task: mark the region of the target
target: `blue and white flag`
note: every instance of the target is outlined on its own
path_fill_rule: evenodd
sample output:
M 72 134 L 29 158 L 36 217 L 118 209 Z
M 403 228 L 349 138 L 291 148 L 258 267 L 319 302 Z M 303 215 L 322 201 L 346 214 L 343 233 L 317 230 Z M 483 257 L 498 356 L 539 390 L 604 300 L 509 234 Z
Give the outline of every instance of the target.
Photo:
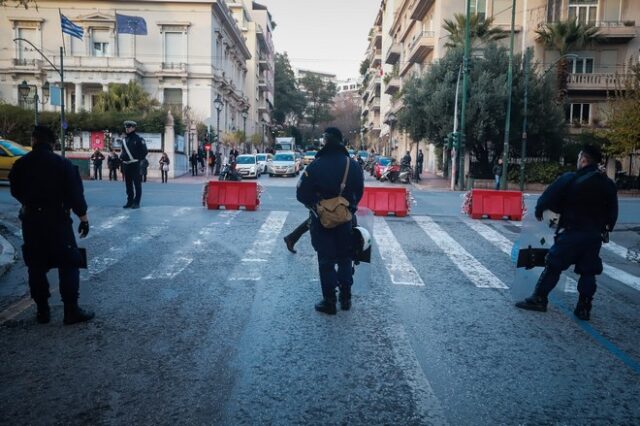
M 123 34 L 143 35 L 147 35 L 147 27 L 146 22 L 143 17 L 116 14 L 116 18 L 117 32 Z
M 75 24 L 64 15 L 60 14 L 62 32 L 70 35 L 71 36 L 82 40 L 83 36 L 83 29 L 80 25 Z

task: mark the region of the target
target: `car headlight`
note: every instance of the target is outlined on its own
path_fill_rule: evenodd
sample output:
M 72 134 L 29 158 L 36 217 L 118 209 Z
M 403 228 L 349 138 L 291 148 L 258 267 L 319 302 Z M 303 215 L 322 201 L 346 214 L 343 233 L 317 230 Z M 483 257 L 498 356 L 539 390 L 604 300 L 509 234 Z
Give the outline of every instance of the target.
M 255 173 L 255 166 L 251 166 L 250 168 L 250 172 L 253 173 Z

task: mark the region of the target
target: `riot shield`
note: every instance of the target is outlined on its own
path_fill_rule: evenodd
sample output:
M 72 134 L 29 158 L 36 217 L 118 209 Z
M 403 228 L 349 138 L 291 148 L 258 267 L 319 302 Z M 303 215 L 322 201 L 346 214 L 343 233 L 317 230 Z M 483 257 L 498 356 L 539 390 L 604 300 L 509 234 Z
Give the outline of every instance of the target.
M 514 300 L 520 300 L 532 294 L 539 277 L 544 268 L 544 263 L 547 252 L 554 243 L 554 238 L 558 219 L 558 215 L 550 211 L 544 211 L 542 221 L 538 221 L 532 213 L 526 214 L 523 218 L 519 239 L 515 242 L 512 252 L 512 260 L 515 266 L 514 281 L 510 287 Z M 565 289 L 565 277 L 561 275 L 560 281 L 555 288 Z
M 354 285 L 361 283 L 369 283 L 371 276 L 371 266 L 370 264 L 372 248 L 370 246 L 367 251 L 361 254 L 354 262 Z M 372 237 L 373 235 L 374 216 L 372 211 L 366 208 L 359 207 L 356 213 L 356 217 L 357 225 L 365 228 Z M 373 245 L 373 238 L 372 243 Z

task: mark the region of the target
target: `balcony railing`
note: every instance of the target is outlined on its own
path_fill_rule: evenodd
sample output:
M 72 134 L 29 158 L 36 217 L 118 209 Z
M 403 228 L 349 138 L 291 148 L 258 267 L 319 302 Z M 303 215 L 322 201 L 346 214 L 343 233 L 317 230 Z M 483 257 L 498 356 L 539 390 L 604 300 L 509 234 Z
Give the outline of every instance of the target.
M 34 67 L 38 66 L 42 64 L 42 61 L 34 58 L 30 59 L 22 58 L 15 58 L 12 60 L 14 66 L 29 67 Z
M 626 79 L 629 77 L 625 74 L 603 73 L 579 73 L 574 74 L 570 74 L 568 78 L 568 90 L 613 90 L 617 88 L 622 88 Z
M 393 42 L 389 47 L 386 52 L 385 57 L 385 63 L 393 65 L 396 64 L 400 57 L 401 53 L 401 47 L 399 43 L 397 43 Z
M 162 70 L 167 71 L 173 71 L 186 72 L 187 68 L 187 64 L 186 63 L 176 62 L 163 62 L 161 66 Z
M 401 87 L 401 83 L 402 81 L 400 77 L 396 76 L 393 76 L 386 85 L 385 89 L 385 93 L 388 94 L 392 95 L 399 91 Z
M 411 15 L 411 19 L 420 21 L 424 18 L 434 2 L 434 0 L 414 0 L 414 4 L 410 6 Z
M 412 52 L 417 48 L 422 47 L 426 47 L 430 49 L 434 48 L 434 42 L 435 32 L 431 31 L 422 31 L 414 36 L 409 44 L 409 51 Z
M 606 40 L 618 39 L 622 41 L 628 41 L 634 38 L 638 35 L 638 29 L 635 21 L 630 20 L 628 21 L 600 21 L 595 24 L 599 30 L 600 37 Z

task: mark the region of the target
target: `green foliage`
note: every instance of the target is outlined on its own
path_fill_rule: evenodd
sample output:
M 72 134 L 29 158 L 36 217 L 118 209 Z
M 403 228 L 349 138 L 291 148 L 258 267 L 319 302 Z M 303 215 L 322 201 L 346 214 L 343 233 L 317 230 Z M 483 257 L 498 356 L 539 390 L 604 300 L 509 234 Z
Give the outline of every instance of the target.
M 274 104 L 273 117 L 275 121 L 281 125 L 285 123 L 287 115 L 292 114 L 298 117 L 302 117 L 306 103 L 304 95 L 298 88 L 293 70 L 291 66 L 287 53 L 281 54 L 276 52 L 275 61 L 274 84 Z
M 479 162 L 484 171 L 490 171 L 493 160 L 502 154 L 506 110 L 508 51 L 491 42 L 484 51 L 483 57 L 472 60 L 469 78 L 469 92 L 466 112 L 465 145 Z M 415 140 L 427 139 L 437 146 L 443 146 L 448 133 L 452 132 L 456 84 L 462 58 L 462 49 L 450 49 L 442 59 L 433 65 L 427 74 L 408 81 L 402 91 L 404 107 L 399 114 L 399 125 Z M 543 157 L 555 159 L 559 158 L 564 132 L 564 114 L 560 106 L 554 102 L 554 91 L 549 81 L 537 77 L 532 65 L 528 63 L 528 156 Z M 514 62 L 511 128 L 509 144 L 512 153 L 519 153 L 523 115 L 523 97 L 525 80 L 522 68 L 522 56 L 515 56 Z
M 494 17 L 482 18 L 477 14 L 473 14 L 469 22 L 470 26 L 470 37 L 472 41 L 472 46 L 476 42 L 484 43 L 503 39 L 509 36 L 509 33 L 498 27 L 492 27 Z M 443 29 L 449 33 L 449 39 L 445 45 L 447 48 L 455 48 L 464 46 L 466 17 L 464 14 L 455 14 L 453 20 L 444 19 Z
M 108 87 L 108 91 L 99 93 L 96 97 L 96 101 L 94 109 L 97 112 L 122 112 L 149 111 L 159 107 L 159 103 L 156 99 L 152 99 L 144 90 L 138 82 L 131 80 L 128 84 L 114 83 L 109 83 Z
M 359 70 L 361 76 L 365 76 L 368 72 L 370 65 L 370 60 L 367 58 L 363 60 L 360 65 Z
M 337 88 L 333 82 L 329 82 L 325 83 L 319 76 L 312 74 L 307 74 L 301 79 L 300 84 L 304 88 L 306 95 L 307 106 L 305 110 L 305 118 L 311 125 L 313 130 L 321 122 L 327 122 L 332 120 L 332 116 L 330 110 L 333 103 L 333 99 L 337 92 Z
M 535 183 L 550 184 L 561 175 L 565 173 L 576 169 L 574 165 L 564 165 L 554 162 L 535 162 L 525 164 L 525 183 Z M 511 182 L 519 182 L 520 178 L 520 166 L 517 164 L 509 164 L 508 179 Z

